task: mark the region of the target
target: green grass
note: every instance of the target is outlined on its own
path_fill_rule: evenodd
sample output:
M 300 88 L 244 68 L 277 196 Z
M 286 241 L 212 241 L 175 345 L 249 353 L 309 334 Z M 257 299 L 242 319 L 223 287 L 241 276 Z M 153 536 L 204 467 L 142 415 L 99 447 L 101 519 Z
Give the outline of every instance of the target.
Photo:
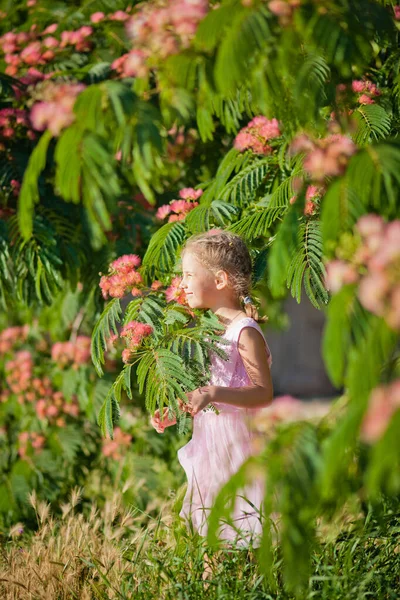
M 115 599 L 126 600 L 243 600 L 294 599 L 283 587 L 283 566 L 279 544 L 274 549 L 273 590 L 262 573 L 254 550 L 210 551 L 200 536 L 189 534 L 179 521 L 172 505 L 166 505 L 157 518 L 149 518 L 147 524 L 143 525 L 143 515 L 124 511 L 119 503 L 118 495 L 99 513 L 94 509 L 86 516 L 75 510 L 80 497 L 76 494 L 64 509 L 64 518 L 53 519 L 46 504 L 32 500 L 38 518 L 38 531 L 20 537 L 18 526 L 14 527 L 8 540 L 3 540 L 0 562 L 0 597 L 4 600 L 70 600 Z M 328 535 L 326 529 L 313 558 L 308 588 L 296 595 L 303 599 L 351 600 L 400 598 L 400 513 L 387 509 L 382 514 L 368 513 L 367 518 L 343 522 L 342 527 Z M 203 576 L 205 552 L 210 556 L 210 577 L 205 583 Z

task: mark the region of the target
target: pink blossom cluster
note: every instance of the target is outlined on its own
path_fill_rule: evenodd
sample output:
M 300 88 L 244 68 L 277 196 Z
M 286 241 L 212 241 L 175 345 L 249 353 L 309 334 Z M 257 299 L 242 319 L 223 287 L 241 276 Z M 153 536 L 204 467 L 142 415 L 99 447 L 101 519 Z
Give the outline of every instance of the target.
M 182 280 L 181 276 L 172 278 L 170 286 L 166 289 L 165 293 L 167 302 L 171 302 L 174 301 L 182 305 L 187 305 L 186 296 L 184 290 L 180 288 L 180 285 Z
M 5 367 L 6 380 L 7 388 L 3 390 L 0 396 L 0 401 L 7 402 L 12 394 L 16 394 L 16 399 L 19 404 L 29 403 L 33 405 L 38 418 L 47 420 L 58 427 L 65 427 L 65 416 L 77 417 L 79 414 L 79 408 L 76 396 L 75 395 L 69 403 L 64 397 L 62 392 L 54 390 L 51 380 L 46 376 L 42 378 L 35 377 L 33 371 L 34 365 L 31 353 L 28 351 L 20 351 L 15 354 L 15 358 L 6 362 Z
M 300 0 L 269 0 L 268 7 L 272 14 L 276 15 L 279 20 L 279 24 L 283 26 L 290 24 L 293 14 L 295 10 L 300 4 Z
M 121 298 L 129 292 L 135 295 L 140 295 L 140 290 L 135 286 L 142 285 L 142 278 L 140 274 L 136 269 L 141 263 L 140 257 L 134 254 L 124 255 L 113 261 L 109 267 L 109 274 L 101 277 L 100 282 L 100 286 L 104 300 L 110 297 L 112 298 Z
M 89 39 L 93 33 L 93 27 L 85 25 L 76 30 L 71 31 L 67 30 L 63 31 L 59 39 L 52 35 L 58 30 L 58 23 L 53 23 L 47 27 L 41 32 L 37 31 L 37 26 L 34 24 L 28 32 L 18 32 L 20 33 L 8 32 L 0 37 L 0 47 L 4 54 L 4 59 L 7 64 L 6 72 L 10 75 L 15 76 L 20 68 L 30 67 L 40 65 L 44 65 L 52 61 L 55 57 L 57 51 L 62 51 L 66 48 L 73 48 L 79 52 L 86 52 L 91 50 L 93 46 Z
M 64 128 L 72 124 L 75 119 L 73 109 L 76 99 L 79 94 L 86 86 L 80 83 L 56 83 L 48 81 L 42 84 L 40 88 L 39 94 L 41 101 L 35 103 L 31 109 L 30 120 L 35 130 L 42 131 L 48 128 L 54 136 L 58 136 Z
M 40 420 L 47 420 L 50 425 L 54 425 L 61 428 L 66 426 L 66 416 L 77 418 L 79 415 L 79 407 L 77 397 L 73 396 L 72 400 L 68 402 L 61 391 L 52 391 L 52 393 L 38 399 L 35 405 L 35 409 L 37 416 Z
M 377 88 L 376 84 L 368 80 L 354 80 L 352 83 L 352 91 L 356 93 L 361 94 L 358 98 L 358 102 L 361 104 L 373 104 L 376 102 L 373 98 L 381 95 L 381 91 Z
M 394 7 L 393 5 L 394 16 L 395 20 L 400 20 L 400 5 L 395 5 Z
M 82 336 L 77 336 L 75 341 L 57 342 L 52 346 L 51 353 L 52 360 L 60 366 L 72 365 L 75 368 L 82 364 L 86 364 L 90 361 L 91 353 L 91 337 L 80 335 Z
M 206 15 L 209 3 L 205 0 L 172 0 L 167 3 L 152 3 L 142 4 L 136 13 L 127 21 L 126 25 L 128 36 L 132 39 L 133 45 L 132 50 L 115 60 L 112 64 L 112 68 L 122 77 L 145 77 L 151 67 L 156 65 L 157 61 L 164 60 L 169 56 L 177 53 L 183 48 L 188 47 L 197 29 L 198 23 Z
M 15 353 L 14 358 L 5 363 L 5 368 L 6 382 L 12 393 L 19 394 L 25 394 L 29 392 L 31 387 L 31 381 L 33 374 L 33 367 L 34 365 L 32 356 L 30 352 L 26 350 L 22 350 Z M 4 401 L 4 391 L 2 395 Z M 22 403 L 24 400 L 22 395 L 22 397 Z
M 186 215 L 199 204 L 196 200 L 202 195 L 203 191 L 192 188 L 184 188 L 179 191 L 179 199 L 173 200 L 167 205 L 163 205 L 159 207 L 156 213 L 156 218 L 163 220 L 169 215 L 168 222 L 173 222 L 185 219 Z
M 334 293 L 338 292 L 343 285 L 359 282 L 358 296 L 361 303 L 367 310 L 386 319 L 390 327 L 396 330 L 400 329 L 400 283 L 399 279 L 400 265 L 400 220 L 396 220 L 386 223 L 380 215 L 369 214 L 361 217 L 356 224 L 355 228 L 360 238 L 360 244 L 351 261 L 335 260 L 328 262 L 326 284 L 328 289 Z
M 252 150 L 254 153 L 267 155 L 272 152 L 272 147 L 266 143 L 269 140 L 280 136 L 281 134 L 278 121 L 274 118 L 270 120 L 263 116 L 256 116 L 249 122 L 247 126 L 240 130 L 235 139 L 234 146 L 238 151 Z
M 122 353 L 122 358 L 125 363 L 128 363 L 132 355 L 139 347 L 142 343 L 144 339 L 152 334 L 153 328 L 151 325 L 133 320 L 125 325 L 122 329 L 120 334 L 121 338 L 124 338 L 127 346 Z
M 113 61 L 111 65 L 112 69 L 116 71 L 122 78 L 131 77 L 145 77 L 148 71 L 147 62 L 149 54 L 141 49 L 133 49 L 128 53 L 124 54 Z
M 317 209 L 317 205 L 316 201 L 321 198 L 321 196 L 323 193 L 323 188 L 313 185 L 309 185 L 306 190 L 306 194 L 305 197 L 306 201 L 304 209 L 304 216 L 312 216 L 316 213 Z M 289 201 L 292 205 L 297 199 L 297 195 L 294 195 Z
M 113 13 L 106 15 L 104 12 L 98 11 L 94 13 L 90 16 L 90 19 L 93 24 L 97 24 L 106 20 L 123 22 L 127 21 L 130 17 L 129 12 L 131 7 L 128 7 L 125 11 L 121 10 L 118 10 Z
M 144 51 L 143 65 L 149 55 L 158 60 L 164 60 L 169 56 L 177 53 L 183 48 L 188 47 L 196 32 L 198 25 L 208 12 L 208 0 L 170 0 L 169 2 L 143 3 L 126 24 L 127 32 L 133 43 L 134 49 Z
M 31 140 L 35 138 L 35 134 L 31 129 L 27 111 L 15 108 L 4 108 L 0 110 L 0 137 L 8 139 L 13 138 L 19 130 L 23 128 L 23 134 L 28 136 Z
M 18 435 L 18 453 L 22 460 L 27 457 L 30 447 L 34 450 L 36 454 L 40 453 L 46 441 L 44 436 L 36 432 L 21 431 Z
M 123 447 L 129 447 L 131 443 L 132 439 L 131 435 L 122 431 L 121 427 L 115 427 L 113 434 L 113 439 L 103 439 L 102 448 L 102 452 L 105 457 L 109 457 L 115 460 L 118 460 L 122 458 Z
M 0 355 L 5 354 L 9 352 L 17 345 L 24 342 L 27 338 L 29 331 L 29 325 L 22 326 L 16 326 L 7 328 L 0 332 Z
M 320 421 L 329 411 L 330 407 L 329 403 L 316 401 L 308 402 L 304 402 L 289 395 L 275 397 L 270 405 L 257 411 L 257 416 L 252 419 L 251 423 L 252 429 L 255 434 L 253 442 L 253 447 L 255 452 L 261 451 L 265 444 L 265 438 L 266 434 L 272 434 L 279 424 L 301 421 Z
M 12 190 L 13 196 L 18 197 L 20 192 L 21 186 L 21 182 L 18 181 L 14 179 L 13 178 L 10 182 L 10 185 Z
M 293 141 L 290 148 L 291 153 L 296 154 L 300 152 L 305 152 L 304 164 L 304 168 L 312 180 L 322 182 L 325 178 L 343 174 L 347 166 L 349 158 L 357 151 L 357 147 L 349 137 L 341 134 L 333 134 L 319 140 L 314 140 L 304 133 L 298 135 Z
M 58 26 L 57 24 L 52 24 L 39 34 L 37 32 L 34 24 L 28 32 L 20 32 L 16 33 L 11 31 L 0 37 L 0 47 L 4 54 L 4 59 L 7 65 L 6 70 L 7 75 L 15 76 L 18 72 L 19 68 L 24 68 L 36 65 L 43 65 L 52 60 L 55 56 L 54 49 L 60 43 L 50 35 L 55 32 Z M 43 36 L 42 40 L 38 39 Z
M 387 385 L 383 385 L 379 386 L 372 391 L 369 401 L 368 407 L 361 426 L 361 436 L 363 440 L 369 443 L 373 443 L 379 440 L 385 432 L 393 416 L 400 408 L 400 378 Z

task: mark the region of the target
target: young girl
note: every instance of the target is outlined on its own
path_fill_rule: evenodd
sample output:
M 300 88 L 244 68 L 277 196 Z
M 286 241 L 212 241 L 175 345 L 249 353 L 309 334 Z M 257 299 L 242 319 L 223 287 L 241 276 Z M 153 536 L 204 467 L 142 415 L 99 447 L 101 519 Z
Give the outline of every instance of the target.
M 193 417 L 192 440 L 178 451 L 178 458 L 188 477 L 188 486 L 180 515 L 202 536 L 207 536 L 207 517 L 219 490 L 251 454 L 251 433 L 247 425 L 248 416 L 271 402 L 273 395 L 273 389 L 270 372 L 271 353 L 258 323 L 258 313 L 249 296 L 252 268 L 250 254 L 243 240 L 237 235 L 221 230 L 213 230 L 207 233 L 194 236 L 188 240 L 182 252 L 182 265 L 183 277 L 180 285 L 185 292 L 188 305 L 192 308 L 211 309 L 226 327 L 223 337 L 230 343 L 222 346 L 229 356 L 228 362 L 213 354 L 211 365 L 211 379 L 208 385 L 187 394 L 188 400 L 186 408 Z M 238 546 L 247 546 L 252 538 L 253 543 L 261 532 L 260 514 L 263 491 L 261 480 L 245 487 L 243 497 L 237 497 L 233 518 L 234 527 L 225 525 L 220 532 L 220 538 L 230 542 L 235 541 Z M 165 406 L 162 419 L 158 409 L 152 419 L 152 424 L 159 433 L 176 422 L 167 418 L 168 410 Z M 218 414 L 206 407 L 211 403 L 219 410 Z

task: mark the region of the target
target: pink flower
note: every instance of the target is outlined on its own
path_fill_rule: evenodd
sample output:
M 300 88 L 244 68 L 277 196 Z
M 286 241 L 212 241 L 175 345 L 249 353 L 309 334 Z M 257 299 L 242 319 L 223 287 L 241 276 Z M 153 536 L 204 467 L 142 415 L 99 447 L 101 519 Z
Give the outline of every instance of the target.
M 354 267 L 350 264 L 340 260 L 334 260 L 327 263 L 326 268 L 327 273 L 326 275 L 325 284 L 328 290 L 335 294 L 343 287 L 341 286 L 355 283 L 358 279 L 358 275 Z
M 54 23 L 45 28 L 45 29 L 43 32 L 43 34 L 50 34 L 54 33 L 57 29 L 58 28 L 58 24 L 56 23 Z
M 352 88 L 353 92 L 357 93 L 361 93 L 365 91 L 366 89 L 366 85 L 364 81 L 360 80 L 355 80 L 353 81 L 352 82 Z
M 372 391 L 369 401 L 369 405 L 361 427 L 361 436 L 367 443 L 373 443 L 380 439 L 386 430 L 394 413 L 400 408 L 400 380 L 397 380 L 390 384 L 385 386 L 379 386 Z
M 45 443 L 45 437 L 34 432 L 32 432 L 31 437 L 31 443 L 32 447 L 36 450 L 41 450 L 43 447 Z
M 128 434 L 123 432 L 120 427 L 115 427 L 114 432 L 114 440 L 107 439 L 103 440 L 103 445 L 102 452 L 105 457 L 110 457 L 116 460 L 121 459 L 121 450 L 124 446 L 129 447 L 132 440 L 132 436 Z
M 126 338 L 128 345 L 129 351 L 135 351 L 141 344 L 144 339 L 152 334 L 153 330 L 153 327 L 147 324 L 136 321 L 131 321 L 123 327 L 120 334 L 122 338 Z
M 290 153 L 295 154 L 302 152 L 309 152 L 315 149 L 315 144 L 306 133 L 301 133 L 294 138 L 290 146 Z
M 309 153 L 304 160 L 304 168 L 314 180 L 321 181 L 323 180 L 326 174 L 336 174 L 336 161 L 332 161 L 331 159 L 327 158 L 325 152 L 321 148 L 317 148 Z
M 156 213 L 156 218 L 162 220 L 168 215 L 171 213 L 172 209 L 170 205 L 163 205 L 159 207 Z
M 197 200 L 203 193 L 203 191 L 199 189 L 200 190 L 196 190 L 192 188 L 184 188 L 179 191 L 179 197 L 185 200 Z
M 269 120 L 263 116 L 256 116 L 249 122 L 247 126 L 240 131 L 236 137 L 234 142 L 234 146 L 237 150 L 242 151 L 250 148 L 254 153 L 267 155 L 271 153 L 273 149 L 265 142 L 268 140 L 277 137 L 281 135 L 278 122 L 276 119 Z
M 128 348 L 127 348 L 122 351 L 122 360 L 125 364 L 129 363 L 132 355 L 132 351 Z
M 316 203 L 311 200 L 307 200 L 305 204 L 304 211 L 304 215 L 306 216 L 310 216 L 314 215 L 317 209 Z
M 307 187 L 306 194 L 306 200 L 311 200 L 316 197 L 321 195 L 321 188 L 317 186 L 313 185 L 311 185 Z
M 121 274 L 126 274 L 137 267 L 139 267 L 141 263 L 141 259 L 138 255 L 132 254 L 127 255 L 123 255 L 111 263 L 111 269 Z
M 123 68 L 122 72 L 124 77 L 144 77 L 147 75 L 148 69 L 146 65 L 147 58 L 147 54 L 143 51 L 139 49 L 134 49 L 127 54 L 125 60 L 123 64 Z
M 363 105 L 368 105 L 375 104 L 375 101 L 370 97 L 366 94 L 362 94 L 358 99 L 358 102 Z
M 397 5 L 393 7 L 394 12 L 394 16 L 395 20 L 400 20 L 400 5 Z
M 194 203 L 188 202 L 184 200 L 174 200 L 170 203 L 171 209 L 172 211 L 178 214 L 181 213 L 186 213 L 191 211 L 189 210 L 192 210 Z
M 47 407 L 46 412 L 46 416 L 48 416 L 50 418 L 56 417 L 57 416 L 59 412 L 57 407 L 53 405 L 51 405 Z
M 93 13 L 90 17 L 91 22 L 95 24 L 99 23 L 101 21 L 105 18 L 105 14 L 102 12 L 98 11 L 98 12 Z
M 58 136 L 62 129 L 73 123 L 75 119 L 73 108 L 75 101 L 77 95 L 83 90 L 85 86 L 81 84 L 55 84 L 52 82 L 46 82 L 46 87 L 43 89 L 42 94 L 44 101 L 35 103 L 32 108 L 30 116 L 31 121 L 34 128 L 40 131 L 48 128 L 54 136 Z
M 161 281 L 156 280 L 152 282 L 151 287 L 152 290 L 157 290 L 163 287 L 163 285 Z
M 185 291 L 180 288 L 180 284 L 183 278 L 179 277 L 175 277 L 171 280 L 171 284 L 165 291 L 165 293 L 167 302 L 175 301 L 179 304 L 183 305 L 187 304 L 186 300 L 186 296 L 184 292 Z
M 356 226 L 355 226 L 358 231 L 360 235 L 366 238 L 372 235 L 378 235 L 380 238 L 383 233 L 385 227 L 385 223 L 383 219 L 380 215 L 368 214 L 369 215 L 364 215 L 358 219 Z
M 269 10 L 274 14 L 279 17 L 286 17 L 291 15 L 292 10 L 290 6 L 287 1 L 281 0 L 271 0 L 268 5 Z
M 77 336 L 75 343 L 74 352 L 74 364 L 85 364 L 89 362 L 91 357 L 91 338 L 87 336 Z
M 32 65 L 36 64 L 40 61 L 41 53 L 41 46 L 40 42 L 36 41 L 37 42 L 32 42 L 27 46 L 23 49 L 20 55 L 21 60 L 27 64 Z
M 358 294 L 361 304 L 368 310 L 378 315 L 382 315 L 385 309 L 384 302 L 386 295 L 390 288 L 390 284 L 387 276 L 383 273 L 377 272 L 373 272 L 364 277 L 361 281 L 359 287 Z
M 234 148 L 240 151 L 243 151 L 250 148 L 252 146 L 254 139 L 252 135 L 244 130 L 243 130 L 238 133 L 238 134 L 235 139 L 234 144 Z
M 59 41 L 55 38 L 51 36 L 47 37 L 43 40 L 43 45 L 47 48 L 54 48 L 58 47 L 59 43 Z
M 246 127 L 253 128 L 257 131 L 259 135 L 267 140 L 280 136 L 281 134 L 279 127 L 279 124 L 276 118 L 269 120 L 263 116 L 255 116 L 251 122 Z
M 114 13 L 110 15 L 109 14 L 109 19 L 112 20 L 117 21 L 121 21 L 123 22 L 129 19 L 130 17 L 127 13 L 121 10 L 119 10 Z
M 46 416 L 46 400 L 42 398 L 37 401 L 35 407 L 36 413 L 39 419 L 44 419 Z

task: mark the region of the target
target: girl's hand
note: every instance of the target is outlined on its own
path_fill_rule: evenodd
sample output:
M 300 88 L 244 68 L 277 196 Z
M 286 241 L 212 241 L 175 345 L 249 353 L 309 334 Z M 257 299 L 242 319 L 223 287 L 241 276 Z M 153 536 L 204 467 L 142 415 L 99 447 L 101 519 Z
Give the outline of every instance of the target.
M 163 407 L 163 418 L 162 422 L 159 409 L 156 410 L 153 417 L 151 417 L 150 422 L 157 432 L 158 433 L 163 433 L 166 427 L 172 426 L 172 425 L 176 424 L 176 418 L 168 419 L 168 407 Z
M 213 401 L 213 386 L 206 386 L 197 389 L 193 391 L 186 394 L 188 399 L 186 406 L 187 411 L 194 417 L 198 413 L 202 410 L 209 404 Z

